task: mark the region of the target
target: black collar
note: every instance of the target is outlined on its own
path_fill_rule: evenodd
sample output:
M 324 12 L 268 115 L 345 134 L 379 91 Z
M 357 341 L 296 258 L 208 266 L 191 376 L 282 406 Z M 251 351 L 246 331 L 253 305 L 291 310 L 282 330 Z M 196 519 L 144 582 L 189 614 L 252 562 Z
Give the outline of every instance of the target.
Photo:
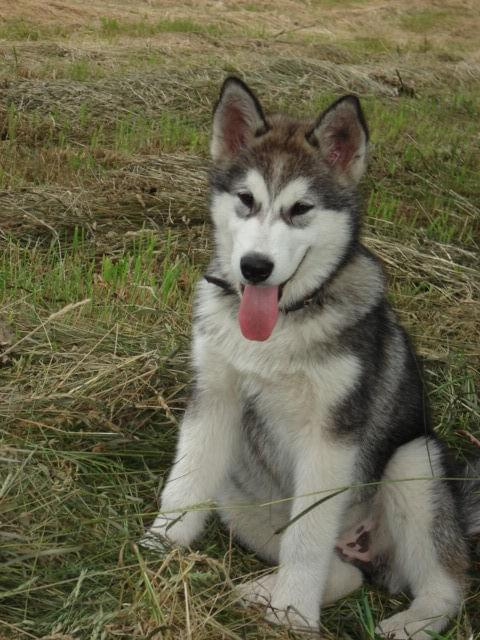
M 324 286 L 322 285 L 307 296 L 299 301 L 285 308 L 281 309 L 282 313 L 286 314 L 303 309 L 311 305 L 315 304 L 322 307 L 324 300 Z M 204 278 L 206 281 L 219 287 L 228 295 L 237 295 L 237 291 L 226 281 L 220 278 L 206 274 Z
M 231 295 L 235 295 L 237 293 L 233 287 L 226 281 L 217 277 L 206 274 L 203 278 L 208 282 L 217 286 L 224 290 L 227 294 Z

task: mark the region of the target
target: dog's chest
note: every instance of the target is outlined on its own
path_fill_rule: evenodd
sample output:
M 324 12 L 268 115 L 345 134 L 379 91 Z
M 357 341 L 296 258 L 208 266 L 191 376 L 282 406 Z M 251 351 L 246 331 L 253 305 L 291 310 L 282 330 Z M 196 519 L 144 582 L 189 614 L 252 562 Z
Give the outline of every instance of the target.
M 267 499 L 258 485 L 276 486 L 279 496 L 289 496 L 294 489 L 293 482 L 295 470 L 302 461 L 306 452 L 312 448 L 321 448 L 325 440 L 331 440 L 335 427 L 335 408 L 352 386 L 352 375 L 355 369 L 351 361 L 328 359 L 328 362 L 318 363 L 313 370 L 307 365 L 304 370 L 277 372 L 268 379 L 251 371 L 239 374 L 239 401 L 241 405 L 241 428 L 242 440 L 236 465 L 236 472 L 248 484 L 250 493 L 261 499 Z M 251 476 L 252 480 L 245 477 L 245 468 Z
M 336 410 L 354 387 L 358 378 L 359 364 L 355 357 L 346 354 L 326 357 L 315 362 L 306 362 L 302 368 L 298 364 L 290 369 L 286 366 L 272 366 L 270 377 L 265 377 L 265 366 L 261 367 L 258 372 L 251 369 L 247 371 L 239 371 L 240 401 L 247 407 L 253 405 L 260 424 L 279 440 L 288 446 L 304 436 L 308 438 L 313 432 L 319 436 L 335 428 L 334 419 Z
M 331 417 L 336 407 L 351 391 L 359 379 L 361 368 L 358 358 L 352 353 L 333 345 L 322 342 L 320 329 L 318 334 L 289 322 L 287 318 L 280 319 L 271 337 L 265 342 L 249 341 L 242 336 L 235 316 L 222 310 L 207 297 L 206 302 L 213 305 L 196 343 L 203 356 L 199 357 L 204 369 L 214 370 L 215 379 L 219 381 L 223 378 L 221 369 L 233 370 L 238 383 L 239 399 L 243 406 L 255 405 L 255 413 L 268 430 L 275 432 L 277 438 L 289 440 L 297 437 L 303 430 L 330 428 Z

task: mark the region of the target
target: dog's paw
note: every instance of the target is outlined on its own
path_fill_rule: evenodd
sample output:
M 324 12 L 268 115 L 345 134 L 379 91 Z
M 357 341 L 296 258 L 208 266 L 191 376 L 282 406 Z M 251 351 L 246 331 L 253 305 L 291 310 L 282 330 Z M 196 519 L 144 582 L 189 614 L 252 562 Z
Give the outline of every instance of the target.
M 152 530 L 147 530 L 143 536 L 139 539 L 137 544 L 144 549 L 151 551 L 157 552 L 158 554 L 165 555 L 171 550 L 172 546 L 171 542 L 166 538 L 160 535 L 153 533 Z
M 148 531 L 147 542 L 151 541 L 152 537 L 160 540 L 164 540 L 166 545 L 172 546 L 189 547 L 197 536 L 201 533 L 204 521 L 204 514 L 200 512 L 192 511 L 167 516 L 161 514 L 156 518 L 153 524 Z
M 311 633 L 318 632 L 319 628 L 320 607 L 317 601 L 309 597 L 311 594 L 304 592 L 297 588 L 293 589 L 291 585 L 281 584 L 277 580 L 271 596 L 271 599 L 266 612 L 266 618 L 270 623 L 285 626 L 297 631 L 302 630 Z
M 316 637 L 319 633 L 319 620 L 308 616 L 303 613 L 293 605 L 286 605 L 282 607 L 277 607 L 270 604 L 267 609 L 265 619 L 272 624 L 284 626 L 299 632 L 308 632 L 310 637 L 314 633 Z
M 431 640 L 433 632 L 439 631 L 447 625 L 448 619 L 442 616 L 433 616 L 427 612 L 411 608 L 394 615 L 378 624 L 376 632 L 379 636 L 388 640 Z
M 346 532 L 337 540 L 336 549 L 343 561 L 354 563 L 356 562 L 365 563 L 372 562 L 371 543 L 371 532 L 375 525 L 374 521 L 370 518 L 362 521 L 358 525 Z
M 240 598 L 240 599 L 246 606 L 254 604 L 267 606 L 270 604 L 272 597 L 272 592 L 275 586 L 277 575 L 276 573 L 272 573 L 241 584 L 236 587 L 236 591 Z
M 297 631 L 308 631 L 310 634 L 318 632 L 319 622 L 318 618 L 315 614 L 310 616 L 306 614 L 302 609 L 302 603 L 293 603 L 287 594 L 283 594 L 281 589 L 277 589 L 278 573 L 271 573 L 237 586 L 236 590 L 241 600 L 246 606 L 251 605 L 262 605 L 266 607 L 265 619 L 272 624 L 285 626 Z M 320 609 L 315 608 L 318 614 Z

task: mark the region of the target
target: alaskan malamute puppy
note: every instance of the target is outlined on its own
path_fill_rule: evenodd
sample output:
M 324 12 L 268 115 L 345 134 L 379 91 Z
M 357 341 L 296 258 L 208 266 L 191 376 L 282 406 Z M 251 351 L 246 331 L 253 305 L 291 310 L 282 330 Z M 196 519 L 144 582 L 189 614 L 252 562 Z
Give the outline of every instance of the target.
M 266 116 L 254 94 L 241 80 L 231 77 L 224 82 L 214 114 L 212 142 L 211 209 L 215 230 L 216 252 L 205 277 L 198 285 L 193 324 L 194 391 L 180 430 L 176 460 L 162 494 L 162 510 L 147 536 L 153 542 L 160 537 L 180 545 L 190 545 L 202 531 L 208 512 L 191 507 L 213 501 L 238 541 L 278 568 L 272 573 L 239 589 L 244 600 L 265 604 L 267 618 L 276 623 L 318 629 L 321 606 L 356 590 L 367 577 L 391 591 L 407 590 L 413 595 L 410 608 L 378 623 L 378 632 L 388 638 L 430 639 L 429 631 L 441 631 L 459 609 L 466 590 L 469 561 L 467 537 L 480 531 L 480 500 L 477 468 L 456 470 L 448 463 L 444 448 L 431 431 L 421 376 L 410 342 L 385 298 L 385 279 L 379 260 L 361 244 L 357 185 L 366 167 L 369 132 L 357 97 L 349 95 L 336 100 L 317 120 L 303 122 L 281 115 Z M 464 477 L 459 483 L 442 479 Z

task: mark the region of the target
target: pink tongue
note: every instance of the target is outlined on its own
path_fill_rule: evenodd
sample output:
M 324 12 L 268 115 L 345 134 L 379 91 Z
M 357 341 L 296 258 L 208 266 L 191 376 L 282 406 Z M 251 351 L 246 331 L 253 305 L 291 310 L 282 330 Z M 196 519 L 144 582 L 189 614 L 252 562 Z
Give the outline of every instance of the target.
M 241 330 L 244 337 L 250 340 L 263 341 L 269 338 L 273 330 L 277 320 L 278 314 L 278 286 L 274 286 L 264 287 L 247 285 L 245 287 L 239 309 L 238 318 Z

